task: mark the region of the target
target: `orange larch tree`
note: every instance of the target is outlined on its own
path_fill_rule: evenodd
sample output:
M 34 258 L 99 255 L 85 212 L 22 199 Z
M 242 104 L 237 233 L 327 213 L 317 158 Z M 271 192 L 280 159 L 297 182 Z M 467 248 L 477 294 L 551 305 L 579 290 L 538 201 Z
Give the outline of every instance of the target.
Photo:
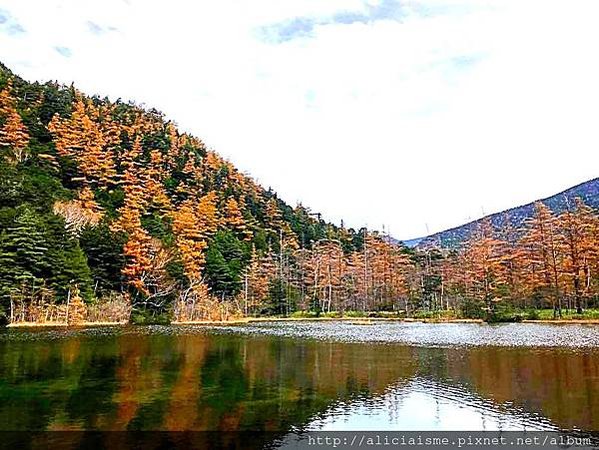
M 0 128 L 0 146 L 7 148 L 8 152 L 6 156 L 9 162 L 13 164 L 17 164 L 22 162 L 27 158 L 28 154 L 29 135 L 27 128 L 24 124 L 16 107 L 16 102 L 11 93 L 12 87 L 12 83 L 9 82 L 7 86 L 0 92 L 0 124 L 3 124 Z
M 468 270 L 472 284 L 472 289 L 471 293 L 474 297 L 484 301 L 490 313 L 494 311 L 494 304 L 501 299 L 499 291 L 500 286 L 505 283 L 503 242 L 494 237 L 494 231 L 490 221 L 484 220 L 480 225 L 467 244 L 462 256 Z
M 224 209 L 224 221 L 226 226 L 242 236 L 245 241 L 251 239 L 252 235 L 251 231 L 249 231 L 245 222 L 242 211 L 238 202 L 234 197 L 229 197 L 226 202 Z
M 56 114 L 48 125 L 48 130 L 52 133 L 57 151 L 60 156 L 72 158 L 76 162 L 81 173 L 87 182 L 103 187 L 116 182 L 116 171 L 113 150 L 117 142 L 116 131 L 109 128 L 109 139 L 105 138 L 99 122 L 100 112 L 91 102 L 86 102 L 78 93 L 70 118 L 62 118 Z
M 527 262 L 526 279 L 532 289 L 551 296 L 555 316 L 561 316 L 562 302 L 561 292 L 563 277 L 562 269 L 563 253 L 563 241 L 559 234 L 559 229 L 556 219 L 550 208 L 538 201 L 535 205 L 535 212 L 533 217 L 527 221 L 527 231 L 521 241 L 524 248 Z
M 583 310 L 582 305 L 582 297 L 585 290 L 586 281 L 590 266 L 589 265 L 593 259 L 593 251 L 596 246 L 596 238 L 593 232 L 593 222 L 597 219 L 591 208 L 585 205 L 580 199 L 576 199 L 576 203 L 574 209 L 565 211 L 559 216 L 557 221 L 560 231 L 560 237 L 563 242 L 563 247 L 565 256 L 563 260 L 563 270 L 565 277 L 569 282 L 571 286 L 575 307 L 578 314 L 582 314 Z

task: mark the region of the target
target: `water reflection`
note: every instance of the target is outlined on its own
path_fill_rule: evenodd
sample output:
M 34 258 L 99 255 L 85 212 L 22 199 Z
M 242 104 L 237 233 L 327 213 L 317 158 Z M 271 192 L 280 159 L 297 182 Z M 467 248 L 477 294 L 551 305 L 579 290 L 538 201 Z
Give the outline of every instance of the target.
M 198 430 L 387 429 L 419 430 L 492 429 L 566 429 L 599 430 L 599 352 L 594 348 L 579 349 L 504 347 L 444 348 L 413 347 L 399 344 L 326 342 L 282 337 L 187 331 L 165 328 L 151 333 L 140 329 L 110 330 L 95 333 L 58 331 L 44 334 L 37 331 L 5 331 L 0 334 L 0 428 L 6 430 L 81 429 L 116 430 Z
M 556 428 L 551 422 L 538 414 L 533 414 L 523 410 L 497 404 L 473 394 L 461 387 L 416 377 L 405 385 L 392 386 L 381 396 L 341 403 L 332 407 L 304 428 L 308 431 L 344 431 L 361 430 L 365 431 L 392 430 L 443 431 L 466 431 L 477 430 L 490 431 L 501 430 L 505 431 L 524 430 L 552 430 Z

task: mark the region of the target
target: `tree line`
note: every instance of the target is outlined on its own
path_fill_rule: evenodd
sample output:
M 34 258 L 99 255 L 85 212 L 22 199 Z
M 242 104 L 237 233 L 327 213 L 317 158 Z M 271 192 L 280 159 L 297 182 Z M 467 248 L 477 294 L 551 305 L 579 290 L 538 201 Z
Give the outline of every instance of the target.
M 597 300 L 597 213 L 580 202 L 558 217 L 541 204 L 526 230 L 496 230 L 487 223 L 461 248 L 449 251 L 439 247 L 415 252 L 376 231 L 356 230 L 328 223 L 302 205 L 291 207 L 204 145 L 203 141 L 180 131 L 157 111 L 129 103 L 85 96 L 70 85 L 27 83 L 3 68 L 0 74 L 0 313 L 5 321 L 45 320 L 64 316 L 136 321 L 225 319 L 243 315 L 287 315 L 301 311 L 328 314 L 351 311 L 389 311 L 410 314 L 416 311 L 452 311 L 463 315 L 490 314 L 503 303 L 521 307 L 553 306 L 559 315 L 563 306 L 587 307 Z

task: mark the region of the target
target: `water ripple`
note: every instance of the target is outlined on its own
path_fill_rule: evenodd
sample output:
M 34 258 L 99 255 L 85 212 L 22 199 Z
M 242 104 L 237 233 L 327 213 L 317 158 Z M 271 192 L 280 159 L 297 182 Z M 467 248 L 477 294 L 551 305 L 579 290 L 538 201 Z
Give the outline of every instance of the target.
M 125 335 L 167 335 L 236 334 L 258 336 L 272 336 L 352 343 L 398 343 L 412 346 L 435 347 L 478 346 L 522 347 L 563 347 L 573 349 L 599 347 L 599 326 L 579 324 L 558 325 L 546 324 L 500 324 L 494 325 L 471 323 L 436 324 L 395 322 L 370 325 L 356 325 L 346 322 L 337 321 L 325 322 L 312 321 L 292 322 L 272 321 L 227 326 L 171 325 L 77 328 L 29 329 L 5 329 L 0 332 L 0 341 L 41 341 L 72 338 L 72 337 L 96 339 Z
M 536 324 L 500 324 L 496 325 L 455 323 L 445 324 L 405 323 L 398 322 L 369 325 L 356 325 L 345 322 L 307 322 L 266 322 L 230 327 L 214 327 L 214 332 L 229 333 L 240 333 L 256 335 L 271 335 L 295 338 L 308 338 L 324 341 L 398 343 L 414 346 L 438 347 L 470 346 L 535 347 L 556 347 L 579 348 L 599 347 L 599 326 L 574 324 L 564 325 Z

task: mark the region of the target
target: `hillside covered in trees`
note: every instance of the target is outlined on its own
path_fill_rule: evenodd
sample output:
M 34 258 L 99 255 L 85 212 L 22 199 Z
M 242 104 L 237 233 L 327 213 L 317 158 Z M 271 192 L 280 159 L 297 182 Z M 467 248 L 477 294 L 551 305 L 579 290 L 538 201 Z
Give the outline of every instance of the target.
M 0 316 L 4 322 L 126 322 L 222 320 L 243 316 L 385 311 L 408 314 L 449 311 L 456 315 L 475 317 L 492 315 L 501 306 L 519 307 L 591 307 L 597 303 L 599 279 L 598 221 L 596 212 L 579 198 L 558 215 L 540 203 L 531 216 L 516 228 L 509 222 L 498 228 L 484 220 L 459 248 L 411 250 L 376 232 L 349 229 L 328 223 L 302 205 L 292 207 L 239 171 L 195 137 L 181 132 L 158 111 L 130 103 L 86 96 L 70 85 L 28 83 L 0 66 Z
M 302 205 L 292 208 L 210 150 L 199 139 L 180 132 L 157 111 L 144 109 L 132 103 L 87 97 L 74 88 L 50 84 L 27 83 L 2 66 L 0 73 L 0 114 L 2 153 L 0 164 L 0 287 L 3 315 L 7 318 L 18 311 L 27 316 L 30 304 L 66 304 L 74 290 L 81 301 L 91 304 L 100 300 L 118 300 L 141 313 L 175 315 L 179 318 L 224 317 L 237 313 L 288 313 L 300 299 L 300 287 L 290 281 L 303 263 L 298 257 L 334 242 L 344 254 L 363 250 L 364 233 L 326 223 Z

